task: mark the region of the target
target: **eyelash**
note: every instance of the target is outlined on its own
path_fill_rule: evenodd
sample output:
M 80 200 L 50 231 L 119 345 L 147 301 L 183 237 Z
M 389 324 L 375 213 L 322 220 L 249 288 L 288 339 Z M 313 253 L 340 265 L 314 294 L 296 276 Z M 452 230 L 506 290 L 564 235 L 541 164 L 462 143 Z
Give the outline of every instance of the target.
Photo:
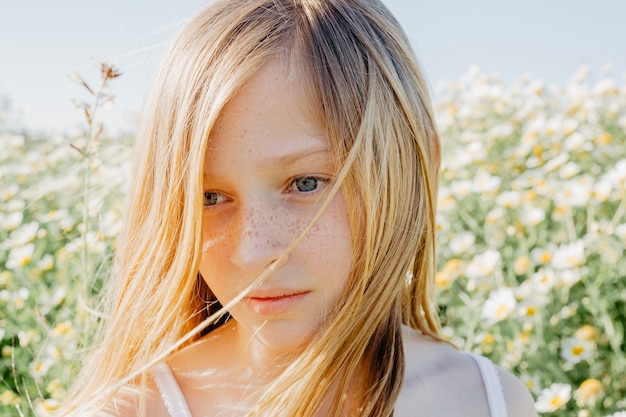
M 314 195 L 321 191 L 320 189 L 320 185 L 324 185 L 330 182 L 329 178 L 311 175 L 309 176 L 304 176 L 296 177 L 290 180 L 287 189 L 287 194 L 300 194 L 306 196 Z M 227 196 L 215 191 L 204 191 L 204 207 L 211 207 L 229 200 Z M 308 191 L 302 191 L 298 189 L 296 183 L 301 180 L 316 180 L 315 189 Z M 211 204 L 207 204 L 207 199 L 213 197 L 218 201 Z M 221 197 L 221 201 L 219 201 Z

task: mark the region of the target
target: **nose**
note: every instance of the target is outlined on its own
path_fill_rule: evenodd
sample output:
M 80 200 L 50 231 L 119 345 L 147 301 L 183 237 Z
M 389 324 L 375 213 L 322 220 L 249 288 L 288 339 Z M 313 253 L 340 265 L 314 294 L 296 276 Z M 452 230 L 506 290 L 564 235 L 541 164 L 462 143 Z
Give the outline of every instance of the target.
M 244 271 L 258 276 L 275 261 L 276 261 L 284 254 L 287 247 L 283 231 L 285 218 L 281 219 L 279 211 L 275 205 L 257 200 L 250 203 L 239 212 L 235 227 L 236 242 L 231 255 L 231 261 Z M 287 258 L 283 258 L 281 264 L 285 262 Z

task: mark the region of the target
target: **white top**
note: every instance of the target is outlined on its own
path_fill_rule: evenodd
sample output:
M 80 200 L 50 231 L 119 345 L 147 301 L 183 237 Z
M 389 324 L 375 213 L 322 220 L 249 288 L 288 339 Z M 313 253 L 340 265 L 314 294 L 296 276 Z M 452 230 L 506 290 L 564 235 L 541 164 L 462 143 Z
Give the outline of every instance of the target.
M 169 366 L 166 362 L 161 362 L 153 367 L 150 371 L 157 385 L 163 401 L 166 406 L 171 417 L 193 417 L 188 407 L 187 403 L 181 390 Z
M 182 392 L 168 364 L 163 361 L 152 368 L 151 373 L 157 385 L 164 403 L 166 406 L 171 417 L 193 417 Z M 472 353 L 467 353 L 476 363 L 480 371 L 485 389 L 491 417 L 507 417 L 508 414 L 501 383 L 495 366 L 489 359 Z
M 474 359 L 479 368 L 485 389 L 490 411 L 490 415 L 493 417 L 507 417 L 508 413 L 501 383 L 495 366 L 489 359 L 472 353 L 467 354 Z

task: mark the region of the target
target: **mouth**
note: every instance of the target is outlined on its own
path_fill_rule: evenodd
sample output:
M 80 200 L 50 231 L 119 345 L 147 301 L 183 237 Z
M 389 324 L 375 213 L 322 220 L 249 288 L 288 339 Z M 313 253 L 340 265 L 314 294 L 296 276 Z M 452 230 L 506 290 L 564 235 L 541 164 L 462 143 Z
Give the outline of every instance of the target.
M 310 291 L 287 291 L 289 292 L 267 293 L 261 293 L 253 294 L 244 299 L 245 304 L 254 312 L 259 315 L 266 316 L 284 314 L 294 307 L 311 293 Z

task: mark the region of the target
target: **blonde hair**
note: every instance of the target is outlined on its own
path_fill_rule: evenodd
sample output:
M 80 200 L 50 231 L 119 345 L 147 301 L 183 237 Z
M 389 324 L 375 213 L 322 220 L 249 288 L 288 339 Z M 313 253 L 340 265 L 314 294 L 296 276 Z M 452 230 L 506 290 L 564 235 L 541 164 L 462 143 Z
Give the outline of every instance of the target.
M 301 73 L 334 155 L 340 163 L 341 188 L 349 209 L 355 256 L 344 300 L 309 346 L 275 382 L 250 415 L 314 416 L 334 381 L 340 388 L 353 385 L 357 374 L 363 382 L 356 406 L 362 416 L 391 416 L 402 381 L 405 366 L 401 340 L 401 323 L 441 341 L 433 294 L 433 280 L 435 256 L 435 211 L 439 156 L 439 146 L 428 91 L 412 48 L 396 20 L 378 0 L 224 0 L 212 4 L 186 27 L 175 42 L 156 79 L 137 140 L 135 168 L 128 195 L 124 232 L 117 250 L 111 287 L 107 300 L 108 317 L 94 353 L 85 366 L 62 412 L 66 415 L 92 414 L 111 403 L 123 385 L 145 386 L 148 367 L 200 337 L 203 329 L 220 316 L 224 309 L 206 319 L 210 291 L 198 274 L 201 249 L 202 173 L 207 139 L 223 107 L 264 63 L 277 56 L 288 56 L 291 70 Z M 332 396 L 332 415 L 346 413 L 341 388 Z

